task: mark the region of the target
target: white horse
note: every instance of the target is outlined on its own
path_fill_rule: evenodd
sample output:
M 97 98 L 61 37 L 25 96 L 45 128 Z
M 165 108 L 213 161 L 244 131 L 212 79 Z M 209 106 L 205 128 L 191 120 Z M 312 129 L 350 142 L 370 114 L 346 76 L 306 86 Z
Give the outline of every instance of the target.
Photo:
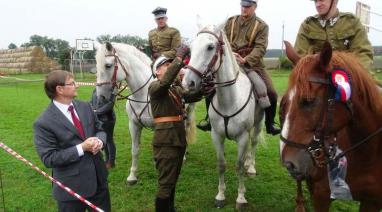
M 148 93 L 148 88 L 151 82 L 154 80 L 150 65 L 151 61 L 149 57 L 133 46 L 119 43 L 107 43 L 105 44 L 96 44 L 97 54 L 96 52 L 97 70 L 97 96 L 100 101 L 103 98 L 109 98 L 112 92 L 118 92 L 117 83 L 124 80 L 126 81 L 131 93 L 127 98 L 126 109 L 129 119 L 129 130 L 132 140 L 132 163 L 127 181 L 131 186 L 137 182 L 137 175 L 138 161 L 141 132 L 143 127 L 153 129 L 154 125 L 151 109 L 149 104 L 150 100 Z M 187 106 L 188 118 L 186 123 L 187 129 L 187 141 L 190 142 L 194 139 L 195 129 L 193 110 L 194 104 Z
M 183 80 L 183 85 L 185 88 L 197 90 L 201 89 L 202 79 L 211 74 L 213 75 L 216 91 L 208 111 L 212 128 L 211 135 L 216 149 L 218 162 L 219 178 L 218 194 L 215 198 L 217 208 L 224 205 L 225 196 L 224 193 L 226 188 L 224 180 L 225 163 L 224 152 L 224 139 L 228 138 L 236 141 L 238 146 L 237 171 L 239 179 L 238 196 L 236 200 L 236 208 L 241 209 L 247 202 L 245 197 L 244 172 L 244 164 L 249 140 L 251 140 L 252 152 L 253 156 L 250 162 L 249 172 L 256 173 L 254 162 L 255 149 L 259 135 L 262 129 L 262 120 L 264 116 L 264 111 L 260 107 L 256 107 L 256 101 L 252 89 L 251 83 L 247 76 L 241 72 L 240 68 L 236 61 L 224 32 L 221 30 L 222 26 L 216 27 L 209 26 L 200 31 L 191 45 L 191 59 L 187 70 Z

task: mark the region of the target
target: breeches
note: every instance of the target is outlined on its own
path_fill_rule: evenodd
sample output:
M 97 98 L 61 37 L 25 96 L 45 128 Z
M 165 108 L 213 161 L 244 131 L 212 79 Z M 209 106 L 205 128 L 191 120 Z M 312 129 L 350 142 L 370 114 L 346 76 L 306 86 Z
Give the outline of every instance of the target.
M 277 103 L 277 94 L 273 86 L 273 85 L 272 81 L 270 77 L 264 68 L 254 68 L 256 69 L 252 69 L 261 77 L 265 84 L 267 89 L 267 94 L 269 99 L 271 103 Z
M 156 168 L 158 172 L 158 186 L 157 197 L 162 199 L 166 199 L 170 197 L 171 191 L 175 188 L 178 177 L 180 173 L 186 148 L 186 146 L 182 147 L 162 146 L 154 146 L 153 149 L 154 157 L 156 165 Z

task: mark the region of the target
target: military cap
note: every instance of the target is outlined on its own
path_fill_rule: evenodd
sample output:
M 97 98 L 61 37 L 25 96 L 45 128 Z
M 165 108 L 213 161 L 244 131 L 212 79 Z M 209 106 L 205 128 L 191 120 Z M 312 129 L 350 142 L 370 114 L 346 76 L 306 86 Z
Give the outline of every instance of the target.
M 257 0 L 241 0 L 241 6 L 245 7 L 249 7 L 255 4 L 257 4 Z
M 156 19 L 160 18 L 167 17 L 166 14 L 167 10 L 166 8 L 158 7 L 151 12 L 154 14 L 155 18 Z
M 172 62 L 173 59 L 165 57 L 166 56 L 161 56 L 157 58 L 154 63 L 152 69 L 154 72 L 162 65 L 167 62 Z

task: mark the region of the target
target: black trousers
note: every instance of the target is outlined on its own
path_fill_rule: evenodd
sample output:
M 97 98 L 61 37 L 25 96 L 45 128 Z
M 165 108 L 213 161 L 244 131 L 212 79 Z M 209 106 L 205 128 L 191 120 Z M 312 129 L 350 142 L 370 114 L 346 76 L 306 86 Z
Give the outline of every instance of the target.
M 94 196 L 86 198 L 90 202 L 106 212 L 110 212 L 111 211 L 111 207 L 110 198 L 108 187 L 105 187 L 97 189 L 96 193 Z M 91 207 L 84 203 L 79 200 L 74 200 L 76 201 L 57 201 L 58 209 L 59 212 L 83 212 L 87 210 L 90 211 L 96 211 L 91 208 Z

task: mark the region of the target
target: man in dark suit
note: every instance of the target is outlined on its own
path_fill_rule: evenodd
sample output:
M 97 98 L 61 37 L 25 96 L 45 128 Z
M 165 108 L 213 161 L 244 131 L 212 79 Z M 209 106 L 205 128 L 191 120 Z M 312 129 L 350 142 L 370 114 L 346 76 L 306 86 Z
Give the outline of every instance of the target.
M 79 194 L 100 208 L 106 211 L 111 211 L 110 199 L 107 181 L 107 172 L 105 164 L 99 151 L 105 146 L 106 136 L 99 123 L 89 103 L 73 100 L 77 95 L 77 86 L 71 74 L 65 71 L 53 71 L 46 77 L 44 85 L 45 91 L 52 102 L 34 123 L 34 142 L 38 153 L 44 165 L 48 168 L 52 168 L 53 177 Z M 54 183 L 52 193 L 57 202 L 59 211 L 81 212 L 91 208 L 59 187 Z

